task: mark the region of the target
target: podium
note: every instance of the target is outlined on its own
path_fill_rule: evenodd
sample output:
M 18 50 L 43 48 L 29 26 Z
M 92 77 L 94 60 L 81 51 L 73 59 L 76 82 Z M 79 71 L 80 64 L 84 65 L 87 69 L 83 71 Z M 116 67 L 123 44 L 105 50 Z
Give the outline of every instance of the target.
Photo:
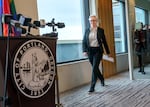
M 8 102 L 7 102 L 10 107 L 55 107 L 55 84 L 56 56 L 56 43 L 57 37 L 10 37 L 9 40 L 8 60 L 7 81 L 7 88 L 6 93 L 8 97 Z M 1 78 L 0 87 L 0 96 L 4 96 L 4 87 L 5 71 L 6 59 L 7 41 L 7 37 L 0 37 L 0 80 Z M 0 107 L 2 107 L 2 100 L 0 103 Z

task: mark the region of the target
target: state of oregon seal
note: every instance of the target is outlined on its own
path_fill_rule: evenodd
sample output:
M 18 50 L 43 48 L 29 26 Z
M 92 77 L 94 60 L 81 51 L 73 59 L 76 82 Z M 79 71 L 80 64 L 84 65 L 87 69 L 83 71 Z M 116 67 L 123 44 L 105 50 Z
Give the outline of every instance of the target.
M 21 45 L 15 55 L 13 62 L 13 78 L 17 87 L 22 94 L 30 98 L 38 98 L 46 94 L 51 87 L 51 86 L 53 83 L 55 75 L 55 62 L 54 57 L 51 51 L 47 45 L 43 42 L 39 40 L 30 40 Z

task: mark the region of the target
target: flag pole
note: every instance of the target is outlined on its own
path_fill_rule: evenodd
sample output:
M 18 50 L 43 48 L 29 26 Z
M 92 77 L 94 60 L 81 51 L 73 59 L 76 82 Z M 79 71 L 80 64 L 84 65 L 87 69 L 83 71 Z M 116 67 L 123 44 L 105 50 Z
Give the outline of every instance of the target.
M 6 107 L 6 105 L 9 105 L 7 104 L 6 104 L 6 100 L 7 102 L 8 103 L 9 101 L 8 102 L 9 99 L 7 95 L 7 86 L 8 72 L 8 63 L 9 57 L 8 59 L 9 51 L 9 42 L 11 31 L 11 24 L 8 24 L 8 31 L 7 42 L 6 46 L 7 45 L 6 49 L 6 53 L 5 64 L 5 72 L 4 85 L 4 95 L 2 101 L 3 99 L 3 103 L 2 107 Z

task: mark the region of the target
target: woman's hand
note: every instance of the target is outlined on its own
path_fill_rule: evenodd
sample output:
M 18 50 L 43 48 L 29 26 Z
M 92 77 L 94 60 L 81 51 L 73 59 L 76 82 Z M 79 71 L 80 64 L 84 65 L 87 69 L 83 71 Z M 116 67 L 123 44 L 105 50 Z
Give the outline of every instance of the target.
M 88 56 L 88 53 L 87 52 L 83 52 L 83 53 L 84 56 Z

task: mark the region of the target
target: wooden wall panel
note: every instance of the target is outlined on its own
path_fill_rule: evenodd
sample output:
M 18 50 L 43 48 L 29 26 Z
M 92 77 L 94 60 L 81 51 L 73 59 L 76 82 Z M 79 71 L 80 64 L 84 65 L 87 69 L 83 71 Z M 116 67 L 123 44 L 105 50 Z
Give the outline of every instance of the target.
M 103 60 L 103 69 L 104 77 L 109 77 L 115 74 L 116 74 L 117 70 L 116 72 L 116 58 L 115 49 L 114 34 L 113 20 L 112 5 L 112 0 L 98 0 L 98 17 L 100 21 L 99 27 L 100 25 L 103 29 L 104 28 L 107 41 L 107 42 L 109 46 L 111 55 L 114 59 L 114 62 L 111 62 Z

